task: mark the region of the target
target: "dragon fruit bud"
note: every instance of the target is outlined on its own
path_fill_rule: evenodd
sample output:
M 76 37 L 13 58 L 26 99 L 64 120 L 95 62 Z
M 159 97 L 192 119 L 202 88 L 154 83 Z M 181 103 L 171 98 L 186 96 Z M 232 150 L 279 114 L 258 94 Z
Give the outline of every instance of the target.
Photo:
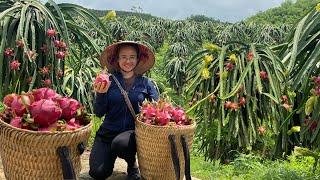
M 42 99 L 40 100 L 35 102 L 30 106 L 30 110 L 31 114 L 34 119 L 35 123 L 40 124 L 38 125 L 43 126 L 45 127 L 50 125 L 54 123 L 61 117 L 62 111 L 62 110 L 54 101 L 46 99 Z
M 10 121 L 10 125 L 11 125 L 18 128 L 22 128 L 22 117 L 17 116 L 15 117 Z
M 32 95 L 34 96 L 34 100 L 37 101 L 41 100 L 42 99 L 52 99 L 58 96 L 58 95 L 53 89 L 47 88 L 38 88 L 40 89 L 33 90 Z
M 109 75 L 107 73 L 103 72 L 101 73 L 99 73 L 96 78 L 94 82 L 94 84 L 103 83 L 109 84 L 110 82 Z
M 62 118 L 65 120 L 69 120 L 77 115 L 77 111 L 80 107 L 80 103 L 76 100 L 71 98 L 62 97 L 64 98 L 57 98 L 56 101 L 59 105 L 62 110 Z

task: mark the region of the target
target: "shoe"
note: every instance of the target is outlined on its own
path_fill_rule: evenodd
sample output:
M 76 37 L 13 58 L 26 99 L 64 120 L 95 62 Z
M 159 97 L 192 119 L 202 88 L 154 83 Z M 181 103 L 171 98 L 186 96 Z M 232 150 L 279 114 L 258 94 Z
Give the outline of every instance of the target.
M 128 168 L 127 171 L 127 175 L 128 173 L 126 180 L 141 180 L 141 176 L 138 168 Z

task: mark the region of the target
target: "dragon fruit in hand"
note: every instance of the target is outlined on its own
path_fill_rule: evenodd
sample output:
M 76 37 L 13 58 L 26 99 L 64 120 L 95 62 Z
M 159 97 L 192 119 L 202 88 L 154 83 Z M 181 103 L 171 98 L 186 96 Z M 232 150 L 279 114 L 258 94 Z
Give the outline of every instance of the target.
M 109 75 L 104 71 L 102 71 L 102 72 L 98 74 L 94 82 L 94 84 L 103 83 L 109 84 L 110 82 Z

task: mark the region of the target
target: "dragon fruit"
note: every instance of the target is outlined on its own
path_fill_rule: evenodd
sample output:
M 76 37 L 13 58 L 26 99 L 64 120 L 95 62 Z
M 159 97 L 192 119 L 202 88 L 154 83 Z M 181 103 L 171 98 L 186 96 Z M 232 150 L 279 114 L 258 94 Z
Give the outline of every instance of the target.
M 72 131 L 77 129 L 81 127 L 82 126 L 78 123 L 80 122 L 77 122 L 75 118 L 73 118 L 69 120 L 66 127 L 66 130 Z
M 10 69 L 13 70 L 19 70 L 19 69 L 21 62 L 20 64 L 18 60 L 15 60 L 11 62 L 10 65 Z
M 15 117 L 11 120 L 10 125 L 11 125 L 18 128 L 22 128 L 22 117 L 17 116 Z
M 76 100 L 68 97 L 64 97 L 56 93 L 53 89 L 47 88 L 40 88 L 26 93 L 18 94 L 9 94 L 4 97 L 5 110 L 0 113 L 0 120 L 1 120 L 18 128 L 31 130 L 36 131 L 48 132 L 65 131 L 65 130 L 72 131 L 90 123 L 90 117 L 84 107 Z
M 50 37 L 54 37 L 57 33 L 55 29 L 51 28 L 52 29 L 48 29 L 47 32 L 47 36 Z
M 239 100 L 239 106 L 244 106 L 246 104 L 246 100 L 245 97 L 240 97 Z
M 172 119 L 177 123 L 175 124 L 179 124 L 180 125 L 185 123 L 186 117 L 184 110 L 180 108 L 175 108 L 171 111 Z
M 5 96 L 3 102 L 6 106 L 11 107 L 11 104 L 14 98 L 15 98 L 20 95 L 13 93 L 11 94 L 9 94 Z
M 263 71 L 260 71 L 260 78 L 263 79 L 267 79 L 268 77 L 268 76 L 267 72 Z
M 56 96 L 60 96 L 52 89 L 48 88 L 41 88 L 34 90 L 32 93 L 34 97 L 34 100 L 37 101 L 41 100 L 42 99 L 52 99 L 58 97 Z
M 41 100 L 35 102 L 30 106 L 30 110 L 31 114 L 34 119 L 35 123 L 39 124 L 41 126 L 48 126 L 54 123 L 60 118 L 62 114 L 62 110 L 57 104 L 57 103 L 52 100 L 45 99 L 41 99 Z
M 316 85 L 320 85 L 320 76 L 315 77 L 313 78 L 314 82 Z
M 155 117 L 156 117 L 155 120 L 155 121 L 158 125 L 163 126 L 168 124 L 171 118 L 170 114 L 169 113 L 169 112 L 161 110 L 158 110 Z
M 147 105 L 142 107 L 141 111 L 143 115 L 147 118 L 150 118 L 155 116 L 156 114 L 156 109 L 152 106 L 149 104 Z
M 31 95 L 30 97 L 27 95 L 17 95 L 19 96 L 14 96 L 13 98 L 10 106 L 17 116 L 23 116 L 23 114 L 27 112 L 27 109 L 25 108 L 29 108 L 29 107 L 33 101 L 33 97 Z
M 69 120 L 75 116 L 77 112 L 77 111 L 80 107 L 80 103 L 76 100 L 71 98 L 64 97 L 62 98 L 57 98 L 56 101 L 59 105 L 62 110 L 62 118 L 65 120 Z
M 99 73 L 96 78 L 94 82 L 94 84 L 103 83 L 109 84 L 110 82 L 109 76 L 106 72 L 102 71 L 104 72 Z
M 141 108 L 141 112 L 138 119 L 145 123 L 145 124 L 156 125 L 160 126 L 171 125 L 171 122 L 179 126 L 182 125 L 187 125 L 191 124 L 190 120 L 187 116 L 184 110 L 180 107 L 173 107 L 172 104 L 161 99 L 159 101 L 155 102 L 150 102 L 146 101 L 143 103 Z

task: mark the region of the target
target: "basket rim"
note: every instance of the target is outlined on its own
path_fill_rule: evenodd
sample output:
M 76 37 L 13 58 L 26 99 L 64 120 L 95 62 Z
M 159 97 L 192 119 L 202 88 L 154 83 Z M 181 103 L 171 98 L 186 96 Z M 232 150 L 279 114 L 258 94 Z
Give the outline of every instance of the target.
M 0 129 L 1 131 L 1 126 L 5 126 L 15 130 L 18 131 L 24 132 L 29 134 L 33 134 L 50 135 L 61 135 L 65 134 L 76 133 L 85 129 L 90 128 L 88 127 L 92 126 L 92 121 L 88 122 L 90 123 L 86 125 L 73 131 L 63 131 L 59 132 L 59 131 L 54 132 L 42 131 L 35 131 L 24 129 L 19 128 L 12 126 L 12 125 L 5 122 L 0 118 Z
M 166 129 L 173 129 L 171 128 L 178 129 L 188 129 L 196 127 L 196 121 L 192 121 L 193 123 L 189 125 L 175 126 L 170 126 L 169 124 L 165 126 L 159 126 L 155 125 L 147 124 L 139 120 L 139 118 L 136 118 L 135 122 L 136 121 L 140 124 L 144 126 L 153 127 L 151 128 Z

